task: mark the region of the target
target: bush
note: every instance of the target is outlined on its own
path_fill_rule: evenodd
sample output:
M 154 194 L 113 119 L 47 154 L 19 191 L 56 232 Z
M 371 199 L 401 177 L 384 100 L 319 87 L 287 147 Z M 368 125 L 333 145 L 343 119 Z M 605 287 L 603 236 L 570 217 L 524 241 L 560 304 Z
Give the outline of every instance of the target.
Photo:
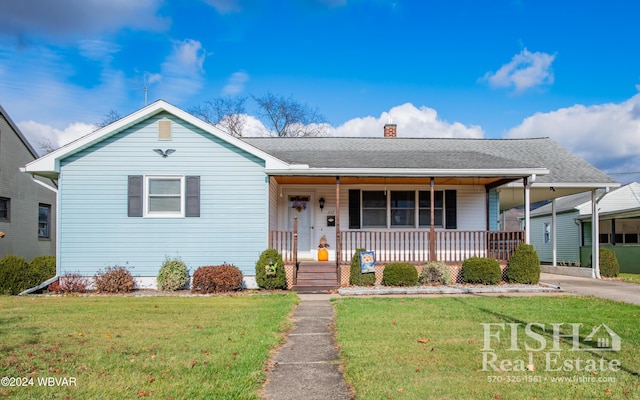
M 0 259 L 0 295 L 16 295 L 29 288 L 32 287 L 32 275 L 29 266 L 24 257 L 22 257 L 11 255 L 7 255 Z
M 35 282 L 34 286 L 47 280 L 48 279 L 53 278 L 56 274 L 56 256 L 40 256 L 35 258 L 30 262 L 29 266 L 31 270 L 32 278 Z
M 532 284 L 538 284 L 541 270 L 538 256 L 533 246 L 529 244 L 520 243 L 512 255 L 508 263 L 505 273 L 506 281 L 511 283 Z
M 382 284 L 388 286 L 415 286 L 418 282 L 418 275 L 416 267 L 409 263 L 390 263 L 385 266 L 382 280 Z
M 438 283 L 444 285 L 448 285 L 452 283 L 451 274 L 449 268 L 445 263 L 441 262 L 431 262 L 423 267 L 422 271 L 419 277 L 419 283 L 424 284 L 431 284 Z
M 360 257 L 360 253 L 367 250 L 363 248 L 358 248 L 355 252 L 352 257 L 350 268 L 350 281 L 351 285 L 358 286 L 373 286 L 375 283 L 375 273 L 361 273 Z
M 100 269 L 95 276 L 95 284 L 97 292 L 118 293 L 124 293 L 132 291 L 135 285 L 134 278 L 127 268 L 119 266 L 107 267 L 103 273 Z
M 502 275 L 498 260 L 487 258 L 471 257 L 463 262 L 461 272 L 462 278 L 465 283 L 484 284 L 497 285 L 501 280 Z
M 268 249 L 262 252 L 256 264 L 256 281 L 259 287 L 265 289 L 286 289 L 287 287 L 286 273 L 282 256 L 274 249 Z M 267 268 L 274 270 L 275 268 L 274 274 L 267 274 Z
M 157 278 L 157 289 L 163 291 L 175 291 L 185 286 L 189 280 L 189 274 L 185 263 L 179 257 L 173 258 L 166 257 L 159 271 Z
M 216 266 L 207 266 L 199 267 L 194 273 L 192 285 L 192 292 L 201 293 L 215 293 L 233 291 L 242 289 L 243 273 L 235 266 L 227 264 Z
M 68 272 L 63 275 L 59 277 L 58 281 L 56 281 L 50 284 L 47 289 L 51 292 L 58 293 L 82 293 L 86 292 L 89 282 L 88 278 L 84 276 L 79 273 L 72 273 Z
M 601 276 L 606 277 L 616 277 L 620 274 L 619 264 L 615 252 L 611 249 L 600 247 L 599 252 L 600 268 L 600 272 Z

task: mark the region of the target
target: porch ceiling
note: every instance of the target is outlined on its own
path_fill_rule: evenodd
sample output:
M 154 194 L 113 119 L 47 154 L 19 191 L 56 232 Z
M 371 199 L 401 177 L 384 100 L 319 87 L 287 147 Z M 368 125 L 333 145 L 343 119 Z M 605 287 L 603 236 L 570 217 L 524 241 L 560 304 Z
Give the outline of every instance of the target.
M 379 177 L 340 177 L 340 183 L 344 185 L 405 185 L 430 186 L 430 178 L 397 178 L 393 177 L 389 178 Z M 435 177 L 435 185 L 478 185 L 482 186 L 489 185 L 499 182 L 505 183 L 502 177 Z M 311 176 L 276 176 L 275 177 L 277 184 L 312 184 L 335 185 L 336 181 L 335 177 Z

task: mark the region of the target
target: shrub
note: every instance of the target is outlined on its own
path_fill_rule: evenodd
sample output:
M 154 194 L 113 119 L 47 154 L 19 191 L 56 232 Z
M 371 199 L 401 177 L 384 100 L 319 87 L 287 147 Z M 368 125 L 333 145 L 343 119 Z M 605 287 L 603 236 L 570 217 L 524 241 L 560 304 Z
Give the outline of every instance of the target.
M 157 278 L 157 289 L 163 291 L 175 291 L 185 286 L 189 280 L 189 274 L 185 263 L 179 257 L 173 258 L 166 257 L 159 271 Z
M 409 263 L 390 263 L 385 266 L 383 274 L 382 283 L 383 285 L 392 286 L 415 286 L 418 282 L 418 275 L 416 267 Z
M 118 293 L 124 293 L 132 291 L 135 284 L 133 276 L 127 268 L 120 266 L 113 267 L 107 267 L 104 272 L 100 269 L 95 276 L 95 284 L 97 292 Z
M 611 249 L 600 247 L 599 252 L 600 268 L 600 272 L 601 276 L 606 277 L 617 277 L 620 271 L 619 268 L 619 264 L 615 252 Z
M 499 264 L 497 260 L 488 258 L 473 257 L 464 261 L 462 265 L 461 272 L 462 278 L 465 283 L 485 284 L 489 284 L 493 285 L 498 284 L 501 280 L 502 273 Z
M 243 274 L 236 266 L 227 264 L 216 266 L 206 266 L 200 267 L 194 272 L 192 287 L 192 292 L 203 293 L 215 293 L 233 291 L 242 289 Z
M 0 295 L 14 295 L 18 294 L 24 290 L 32 287 L 32 275 L 29 266 L 24 257 L 22 257 L 11 255 L 6 255 L 0 259 Z
M 538 256 L 533 246 L 529 244 L 520 243 L 512 255 L 508 263 L 505 273 L 506 281 L 511 283 L 536 284 L 539 282 L 541 269 Z
M 360 257 L 360 253 L 367 250 L 363 248 L 358 248 L 355 252 L 352 257 L 350 268 L 350 281 L 351 285 L 358 286 L 373 286 L 375 283 L 375 273 L 361 273 Z
M 84 276 L 79 273 L 72 273 L 68 272 L 63 275 L 59 277 L 58 281 L 56 281 L 50 284 L 47 289 L 51 292 L 58 293 L 82 293 L 86 292 L 89 282 L 88 278 Z
M 431 262 L 423 267 L 422 271 L 419 277 L 419 283 L 424 284 L 431 284 L 438 283 L 444 285 L 448 285 L 452 283 L 451 274 L 449 268 L 445 263 L 441 262 Z
M 35 258 L 30 262 L 29 266 L 31 270 L 32 276 L 34 280 L 36 285 L 45 281 L 55 276 L 56 274 L 56 256 L 40 256 Z
M 268 249 L 262 252 L 256 264 L 256 281 L 259 287 L 265 289 L 286 289 L 287 287 L 286 273 L 281 255 L 274 249 Z M 275 269 L 275 274 L 267 274 L 267 268 Z

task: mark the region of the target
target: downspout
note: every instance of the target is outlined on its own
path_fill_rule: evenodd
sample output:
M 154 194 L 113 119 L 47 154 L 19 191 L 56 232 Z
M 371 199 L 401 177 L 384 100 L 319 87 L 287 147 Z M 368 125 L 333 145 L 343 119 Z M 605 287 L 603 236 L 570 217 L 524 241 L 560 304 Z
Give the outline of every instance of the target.
M 44 187 L 49 190 L 53 191 L 56 195 L 56 252 L 58 253 L 59 244 L 58 213 L 59 215 L 58 198 L 59 194 L 58 189 L 43 182 L 37 180 L 33 174 L 31 174 L 31 177 L 34 182 Z M 46 287 L 59 279 L 58 270 L 58 262 L 59 258 L 57 254 L 56 255 L 56 272 L 55 276 L 45 281 L 34 287 L 25 290 L 18 294 L 19 296 L 29 294 L 42 289 Z M 25 168 L 20 168 L 20 172 L 25 172 Z
M 557 244 L 556 227 L 557 223 L 556 214 L 556 198 L 553 198 L 551 203 L 552 213 L 552 225 L 551 229 L 552 241 L 552 251 L 553 255 L 552 266 L 557 267 Z

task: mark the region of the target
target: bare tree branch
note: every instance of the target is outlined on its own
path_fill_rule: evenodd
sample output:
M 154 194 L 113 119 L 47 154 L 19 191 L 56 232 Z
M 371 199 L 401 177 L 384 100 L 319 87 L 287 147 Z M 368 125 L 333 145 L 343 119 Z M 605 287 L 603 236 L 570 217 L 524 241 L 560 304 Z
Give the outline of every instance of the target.
M 112 109 L 106 114 L 105 113 L 103 120 L 98 123 L 95 124 L 96 130 L 104 127 L 122 118 L 121 117 L 120 115 L 116 110 Z
M 221 97 L 206 101 L 204 104 L 192 108 L 188 111 L 192 114 L 202 119 L 206 122 L 218 126 L 231 135 L 237 137 L 242 137 L 246 119 L 245 105 L 246 97 Z
M 319 136 L 324 134 L 326 129 L 326 120 L 317 110 L 294 100 L 292 96 L 286 97 L 269 92 L 263 96 L 251 96 L 260 108 L 258 112 L 264 125 L 273 129 L 277 137 L 288 137 Z
M 56 150 L 57 148 L 51 140 L 50 138 L 46 138 L 38 142 L 38 146 L 41 151 L 44 152 L 41 154 L 48 154 Z

